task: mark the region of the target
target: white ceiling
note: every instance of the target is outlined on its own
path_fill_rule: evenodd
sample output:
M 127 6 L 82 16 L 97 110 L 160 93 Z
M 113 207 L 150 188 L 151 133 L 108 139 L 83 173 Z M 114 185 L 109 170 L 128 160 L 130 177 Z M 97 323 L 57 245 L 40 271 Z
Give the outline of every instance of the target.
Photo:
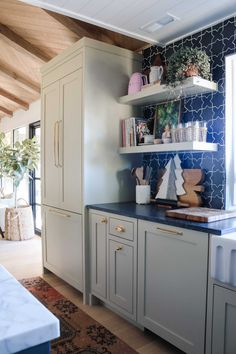
M 151 43 L 158 43 L 164 45 L 177 39 L 229 17 L 234 16 L 236 12 L 235 0 L 21 0 L 21 1 L 66 15 L 90 23 L 145 41 Z M 167 14 L 172 15 L 175 19 L 175 21 L 164 26 L 151 33 L 147 32 L 143 27 L 148 24 L 152 24 L 166 16 Z

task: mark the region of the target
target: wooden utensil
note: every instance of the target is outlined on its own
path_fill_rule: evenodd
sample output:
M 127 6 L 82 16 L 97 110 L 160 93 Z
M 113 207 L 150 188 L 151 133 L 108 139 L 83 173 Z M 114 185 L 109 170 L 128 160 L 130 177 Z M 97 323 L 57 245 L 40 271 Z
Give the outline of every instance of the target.
M 138 169 L 137 167 L 135 172 L 138 179 L 140 183 L 138 184 L 142 185 L 145 185 L 145 181 L 143 177 L 144 173 L 144 171 L 143 167 L 139 167 Z
M 136 172 L 136 168 L 132 168 L 131 170 L 131 174 L 134 178 L 135 176 L 136 182 L 137 183 L 135 184 L 140 185 L 140 181 L 138 177 L 137 176 Z

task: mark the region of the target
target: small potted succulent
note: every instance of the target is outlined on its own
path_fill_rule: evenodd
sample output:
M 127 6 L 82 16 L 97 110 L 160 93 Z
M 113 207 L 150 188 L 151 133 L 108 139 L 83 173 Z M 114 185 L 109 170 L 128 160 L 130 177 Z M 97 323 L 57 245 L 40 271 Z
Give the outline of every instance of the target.
M 209 80 L 211 79 L 210 66 L 210 60 L 208 56 L 205 51 L 200 50 L 196 48 L 182 47 L 170 56 L 168 63 L 167 72 L 167 85 L 171 86 L 175 86 L 179 84 L 188 77 L 193 76 L 199 76 L 205 79 Z

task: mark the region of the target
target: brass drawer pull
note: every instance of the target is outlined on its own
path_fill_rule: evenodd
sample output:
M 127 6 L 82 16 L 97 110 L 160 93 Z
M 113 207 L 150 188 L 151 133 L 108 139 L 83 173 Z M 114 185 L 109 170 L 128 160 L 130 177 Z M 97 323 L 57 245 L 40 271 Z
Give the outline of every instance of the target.
M 163 232 L 168 233 L 173 235 L 177 235 L 182 236 L 183 234 L 184 233 L 176 230 L 168 229 L 157 227 L 157 230 L 159 230 Z
M 105 217 L 101 219 L 101 223 L 103 224 L 107 224 L 108 220 L 107 222 L 107 217 L 106 219 Z
M 124 232 L 125 232 L 125 228 L 121 226 L 116 226 L 115 229 L 116 231 L 121 233 Z
M 118 247 L 117 247 L 116 251 L 120 251 L 124 249 L 122 248 L 124 247 L 120 246 Z

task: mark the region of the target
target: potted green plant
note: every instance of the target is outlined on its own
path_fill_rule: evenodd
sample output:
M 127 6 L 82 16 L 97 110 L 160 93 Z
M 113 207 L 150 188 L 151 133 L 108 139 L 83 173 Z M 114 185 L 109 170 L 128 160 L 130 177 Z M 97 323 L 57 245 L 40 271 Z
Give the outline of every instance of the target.
M 39 160 L 39 147 L 35 138 L 31 139 L 26 139 L 21 142 L 16 142 L 13 147 L 5 143 L 4 139 L 5 137 L 4 133 L 0 133 L 0 177 L 7 177 L 12 178 L 14 189 L 14 208 L 6 208 L 6 218 L 5 231 L 7 239 L 13 239 L 10 235 L 15 232 L 14 239 L 27 239 L 27 234 L 32 234 L 32 227 L 33 223 L 32 218 L 32 211 L 29 205 L 19 208 L 17 205 L 17 193 L 20 183 L 26 175 L 30 176 L 30 172 L 36 168 Z M 22 220 L 26 217 L 29 220 Z M 23 231 L 26 235 L 21 235 Z
M 171 86 L 175 86 L 179 84 L 188 77 L 193 76 L 200 76 L 205 79 L 209 80 L 211 79 L 210 66 L 210 60 L 208 56 L 205 51 L 200 50 L 196 48 L 182 47 L 170 56 L 168 63 L 167 72 L 167 85 Z

